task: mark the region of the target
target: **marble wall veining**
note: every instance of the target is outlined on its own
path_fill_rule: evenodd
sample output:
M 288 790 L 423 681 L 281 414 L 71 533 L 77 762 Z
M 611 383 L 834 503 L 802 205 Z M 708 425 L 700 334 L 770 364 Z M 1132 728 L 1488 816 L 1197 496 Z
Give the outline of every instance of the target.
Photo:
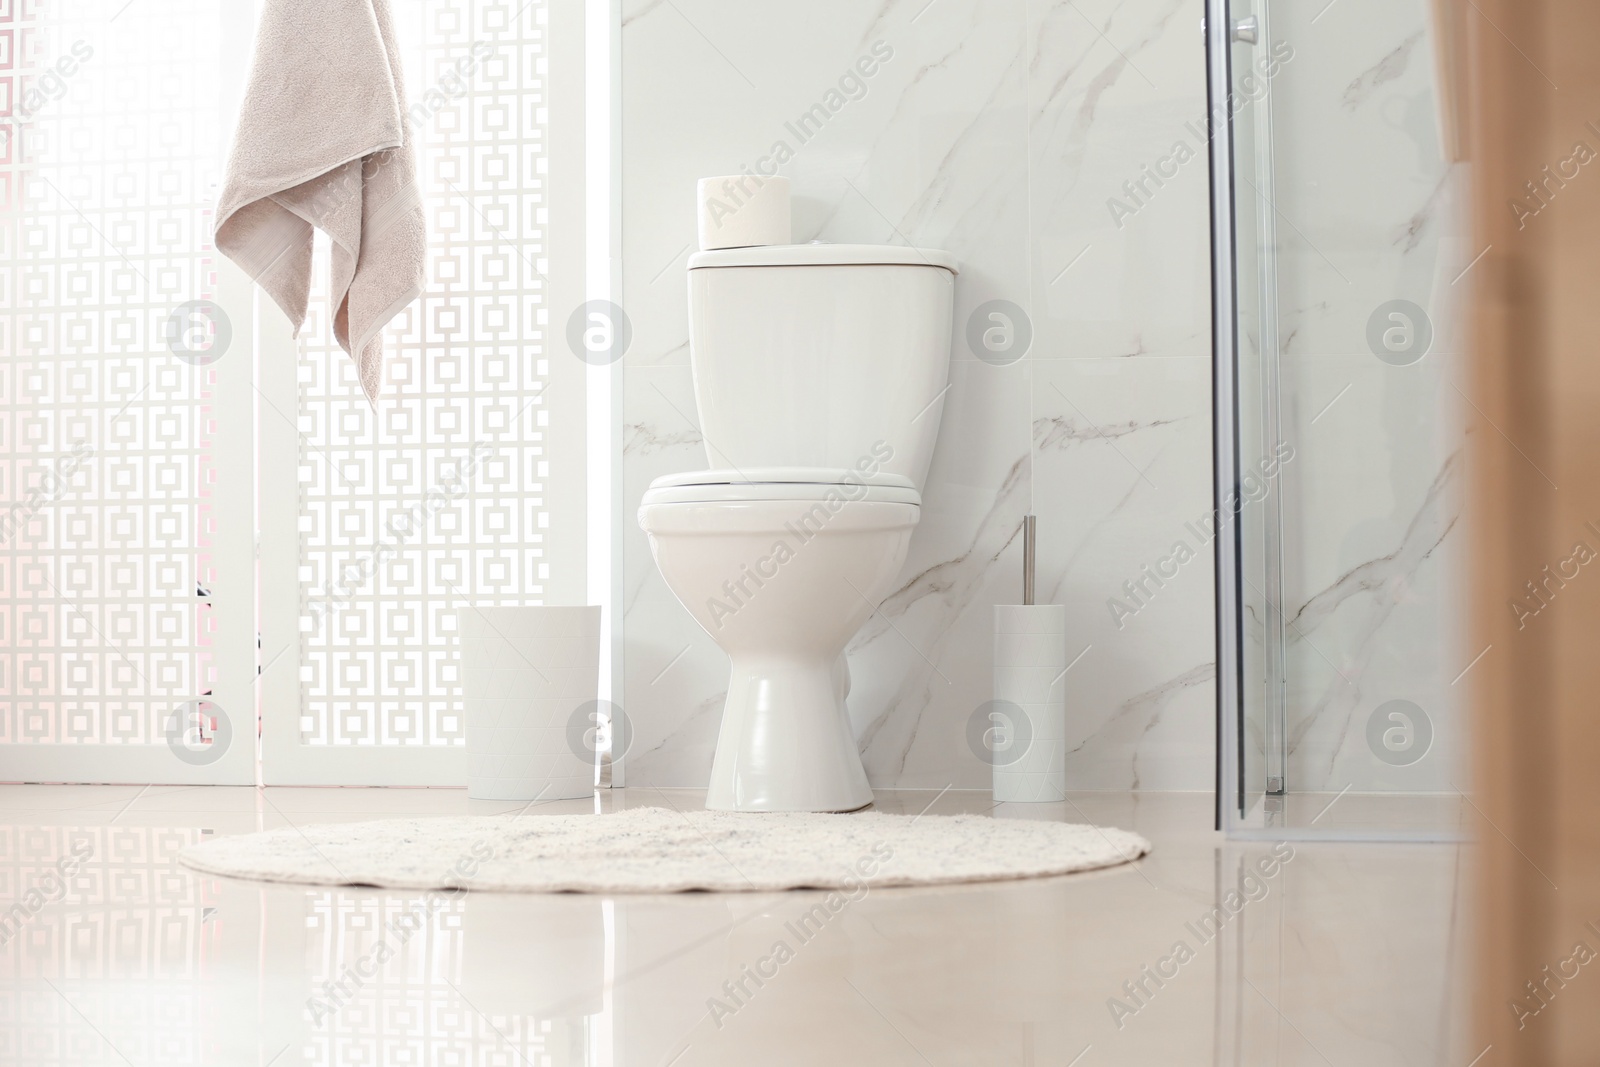
M 623 11 L 623 297 L 636 333 L 626 360 L 625 506 L 630 513 L 654 476 L 704 466 L 688 362 L 684 261 L 695 237 L 694 179 L 738 171 L 786 140 L 795 206 L 795 238 L 944 247 L 962 260 L 949 395 L 918 529 L 898 587 L 851 646 L 851 712 L 875 786 L 984 788 L 989 774 L 965 743 L 968 718 L 990 695 L 991 605 L 1020 600 L 1020 518 L 1032 508 L 1041 517 L 1040 594 L 1069 606 L 1071 655 L 1084 654 L 1068 674 L 1073 782 L 1084 788 L 1207 788 L 1212 780 L 1212 564 L 1204 554 L 1121 628 L 1106 607 L 1109 593 L 1160 556 L 1209 505 L 1209 282 L 1205 164 L 1193 160 L 1133 217 L 1114 219 L 1106 200 L 1204 116 L 1203 48 L 1194 0 L 1006 4 L 969 0 L 795 4 L 636 0 Z M 726 680 L 726 658 L 689 618 L 657 575 L 643 534 L 629 524 L 625 566 L 626 708 L 635 726 L 629 781 L 693 786 L 707 779 Z M 971 310 L 989 299 L 1008 299 L 1028 312 L 1035 335 L 1027 358 L 1001 367 L 975 358 L 960 339 Z M 818 134 L 801 144 L 786 126 L 880 40 L 894 54 Z
M 794 198 L 794 239 L 906 244 L 947 249 L 961 259 L 950 389 L 916 534 L 898 586 L 852 644 L 850 709 L 872 784 L 886 788 L 986 788 L 990 772 L 966 744 L 967 721 L 990 694 L 991 605 L 1020 600 L 1022 516 L 1040 516 L 1039 596 L 1069 607 L 1069 779 L 1077 789 L 1210 789 L 1214 778 L 1213 556 L 1203 530 L 1211 507 L 1210 291 L 1204 64 L 1200 0 L 878 0 L 785 4 L 723 0 L 626 0 L 622 36 L 622 302 L 635 331 L 624 365 L 625 707 L 633 725 L 629 783 L 701 787 L 709 776 L 728 662 L 663 584 L 632 514 L 653 477 L 705 466 L 688 360 L 685 260 L 695 244 L 695 179 L 742 170 L 785 143 Z M 1429 487 L 1453 477 L 1448 459 L 1456 433 L 1442 414 L 1402 427 L 1416 395 L 1383 393 L 1382 365 L 1356 348 L 1376 294 L 1430 292 L 1445 256 L 1433 214 L 1449 207 L 1420 174 L 1346 236 L 1352 205 L 1303 192 L 1313 242 L 1361 284 L 1346 313 L 1327 310 L 1309 243 L 1284 315 L 1287 351 L 1314 354 L 1293 386 L 1297 412 L 1332 395 L 1341 358 L 1369 399 L 1326 417 L 1356 421 L 1333 432 L 1365 441 L 1371 454 L 1408 449 L 1379 494 L 1352 487 L 1324 502 L 1317 485 L 1353 473 L 1338 446 L 1312 449 L 1284 499 L 1295 537 L 1313 546 L 1289 584 L 1289 612 L 1317 622 L 1354 685 L 1295 652 L 1310 712 L 1293 723 L 1308 780 L 1332 784 L 1375 693 L 1402 691 L 1395 674 L 1417 650 L 1393 635 L 1432 626 L 1440 610 L 1438 540 L 1454 513 L 1427 511 Z M 1412 139 L 1416 88 L 1428 74 L 1425 48 L 1409 63 L 1384 57 L 1417 32 L 1417 18 L 1394 16 L 1356 50 L 1349 41 L 1377 0 L 1347 0 L 1322 22 L 1283 29 L 1298 50 L 1289 78 L 1350 129 L 1387 121 L 1396 153 Z M 998 298 L 1024 308 L 1034 335 L 1026 358 L 1002 366 L 976 358 L 963 339 L 973 309 Z M 802 141 L 789 125 L 874 46 L 893 53 L 820 131 Z M 1325 141 L 1297 165 L 1349 167 L 1349 145 Z M 1160 561 L 1178 573 L 1135 600 L 1124 591 Z M 1366 560 L 1384 572 L 1378 586 L 1348 574 Z M 1441 360 L 1402 389 L 1427 392 Z M 1368 509 L 1361 522 L 1326 510 Z

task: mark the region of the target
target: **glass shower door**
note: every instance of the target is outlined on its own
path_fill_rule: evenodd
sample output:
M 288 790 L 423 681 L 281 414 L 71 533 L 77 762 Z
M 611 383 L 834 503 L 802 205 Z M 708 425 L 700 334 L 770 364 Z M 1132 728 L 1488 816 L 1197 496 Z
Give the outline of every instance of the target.
M 1224 778 L 1223 823 L 1239 833 L 1422 837 L 1453 834 L 1460 806 L 1463 695 L 1474 659 L 1457 634 L 1460 460 L 1465 430 L 1457 388 L 1461 279 L 1474 260 L 1457 207 L 1465 167 L 1449 158 L 1428 0 L 1350 0 L 1323 9 L 1258 0 L 1214 0 L 1209 6 L 1215 238 L 1232 260 L 1217 267 L 1219 519 L 1219 634 L 1237 644 L 1219 663 Z

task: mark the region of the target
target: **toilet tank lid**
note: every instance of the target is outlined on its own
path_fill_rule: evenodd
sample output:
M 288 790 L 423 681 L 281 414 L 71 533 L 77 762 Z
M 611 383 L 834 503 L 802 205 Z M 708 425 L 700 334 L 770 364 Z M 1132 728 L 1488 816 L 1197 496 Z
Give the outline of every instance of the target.
M 756 246 L 696 252 L 689 257 L 688 269 L 765 266 L 892 265 L 927 266 L 942 268 L 954 274 L 959 273 L 959 262 L 954 256 L 942 250 L 889 245 L 818 243 Z
M 748 467 L 741 470 L 719 469 L 683 472 L 660 477 L 652 481 L 651 489 L 685 486 L 767 484 L 800 484 L 825 485 L 862 484 L 881 487 L 914 488 L 914 482 L 906 476 L 884 472 L 865 474 L 851 468 L 786 467 Z

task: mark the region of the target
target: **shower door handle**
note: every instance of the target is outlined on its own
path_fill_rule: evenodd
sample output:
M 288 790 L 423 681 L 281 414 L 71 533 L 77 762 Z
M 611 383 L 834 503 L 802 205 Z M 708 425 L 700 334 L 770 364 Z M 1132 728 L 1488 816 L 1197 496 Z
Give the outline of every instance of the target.
M 1259 38 L 1259 23 L 1256 15 L 1249 15 L 1234 21 L 1232 26 L 1231 37 L 1234 42 L 1240 42 L 1255 45 Z

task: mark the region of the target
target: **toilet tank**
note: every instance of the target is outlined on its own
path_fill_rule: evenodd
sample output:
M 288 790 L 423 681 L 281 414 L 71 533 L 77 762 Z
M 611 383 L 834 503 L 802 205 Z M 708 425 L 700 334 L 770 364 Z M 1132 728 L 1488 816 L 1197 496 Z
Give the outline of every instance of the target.
M 933 454 L 948 381 L 956 260 L 944 252 L 891 246 L 809 244 L 731 249 L 697 253 L 689 259 L 690 348 L 697 407 L 711 468 L 792 467 L 860 468 L 864 461 L 885 472 L 908 476 L 920 491 Z

